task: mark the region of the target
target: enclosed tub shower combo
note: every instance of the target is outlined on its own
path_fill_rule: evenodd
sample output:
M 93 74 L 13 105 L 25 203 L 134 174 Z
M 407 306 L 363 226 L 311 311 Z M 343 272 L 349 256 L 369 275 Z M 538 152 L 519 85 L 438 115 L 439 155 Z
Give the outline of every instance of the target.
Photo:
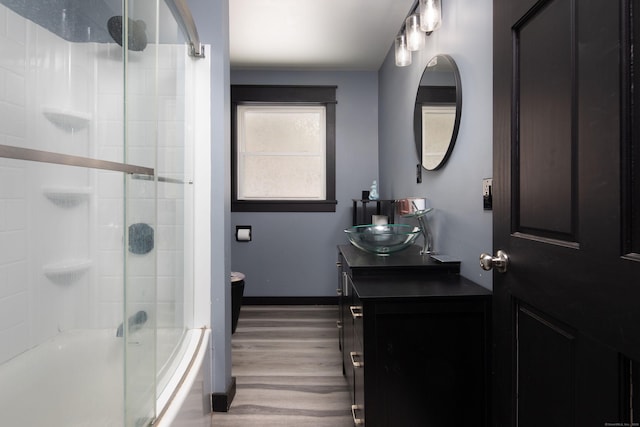
M 202 262 L 209 254 L 209 164 L 209 65 L 188 9 L 181 0 L 0 0 L 0 343 L 0 426 L 142 426 L 167 424 L 202 363 L 209 340 L 209 281 Z

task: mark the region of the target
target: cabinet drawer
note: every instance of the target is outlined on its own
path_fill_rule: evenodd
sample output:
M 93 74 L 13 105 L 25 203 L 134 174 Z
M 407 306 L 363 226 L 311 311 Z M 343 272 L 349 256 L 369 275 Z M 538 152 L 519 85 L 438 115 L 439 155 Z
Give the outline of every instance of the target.
M 354 368 L 354 386 L 355 390 L 354 395 L 354 401 L 355 403 L 352 407 L 352 414 L 355 425 L 359 425 L 361 426 L 365 425 L 365 404 L 364 381 L 364 367 L 359 368 Z
M 342 351 L 343 361 L 343 370 L 350 392 L 353 404 L 354 386 L 354 379 L 353 381 L 354 371 L 350 355 L 350 353 L 354 351 L 354 344 L 355 342 L 353 332 L 353 322 L 349 311 L 348 306 L 344 306 L 345 313 L 344 314 Z
M 363 305 L 358 297 L 354 291 L 352 297 L 351 304 L 349 308 L 353 322 L 354 341 L 359 341 L 362 348 L 364 334 L 364 309 Z
M 364 371 L 364 350 L 361 338 L 356 336 L 353 342 L 352 350 L 349 354 L 350 363 L 350 367 L 354 369 L 354 376 Z
M 362 369 L 364 366 L 364 351 L 363 340 L 361 336 L 354 334 L 354 339 L 352 345 L 352 351 L 350 352 L 351 366 L 355 369 Z
M 354 335 L 353 344 L 353 350 L 350 355 L 354 376 L 354 404 L 352 412 L 354 424 L 357 426 L 363 426 L 365 423 L 365 391 L 364 380 L 365 364 L 364 341 L 363 330 L 364 316 L 363 307 L 360 303 L 360 301 L 354 294 L 353 299 L 353 304 L 350 308 L 353 322 Z
M 363 306 L 359 305 L 354 300 L 354 304 L 350 305 L 350 312 L 353 323 L 354 340 L 359 341 L 362 345 L 363 337 Z
M 365 424 L 365 400 L 364 377 L 365 367 L 364 360 L 364 352 L 361 338 L 357 336 L 354 340 L 354 350 L 352 356 L 352 364 L 354 375 L 354 407 L 352 411 L 352 414 L 354 418 L 354 424 L 362 426 Z

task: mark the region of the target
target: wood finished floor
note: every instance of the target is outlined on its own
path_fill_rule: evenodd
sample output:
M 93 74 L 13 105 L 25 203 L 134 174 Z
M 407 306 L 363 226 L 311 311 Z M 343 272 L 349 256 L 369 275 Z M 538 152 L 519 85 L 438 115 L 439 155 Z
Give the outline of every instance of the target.
M 305 427 L 353 427 L 350 409 L 350 398 L 346 382 L 342 374 L 341 356 L 337 345 L 337 306 L 243 306 L 236 331 L 232 338 L 232 376 L 236 376 L 237 392 L 229 411 L 213 413 L 211 427 L 218 427 Z

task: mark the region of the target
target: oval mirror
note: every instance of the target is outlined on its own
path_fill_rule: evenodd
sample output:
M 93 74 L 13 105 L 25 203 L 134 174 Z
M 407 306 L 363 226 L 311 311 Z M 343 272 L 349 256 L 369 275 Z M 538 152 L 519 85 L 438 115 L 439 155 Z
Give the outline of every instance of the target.
M 414 112 L 414 135 L 418 157 L 421 165 L 428 170 L 437 170 L 443 166 L 452 152 L 458 132 L 460 122 L 462 103 L 462 97 L 461 84 L 459 72 L 454 60 L 448 55 L 437 55 L 428 62 L 422 75 L 417 91 Z

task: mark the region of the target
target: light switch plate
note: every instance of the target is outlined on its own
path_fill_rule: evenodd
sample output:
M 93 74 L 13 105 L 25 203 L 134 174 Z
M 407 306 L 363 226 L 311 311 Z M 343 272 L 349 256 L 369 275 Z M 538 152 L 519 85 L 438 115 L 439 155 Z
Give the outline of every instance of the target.
M 482 181 L 483 188 L 482 189 L 482 194 L 483 196 L 487 196 L 490 195 L 491 191 L 492 182 L 492 178 L 484 178 Z
M 492 178 L 483 178 L 482 182 L 483 210 L 492 210 Z

